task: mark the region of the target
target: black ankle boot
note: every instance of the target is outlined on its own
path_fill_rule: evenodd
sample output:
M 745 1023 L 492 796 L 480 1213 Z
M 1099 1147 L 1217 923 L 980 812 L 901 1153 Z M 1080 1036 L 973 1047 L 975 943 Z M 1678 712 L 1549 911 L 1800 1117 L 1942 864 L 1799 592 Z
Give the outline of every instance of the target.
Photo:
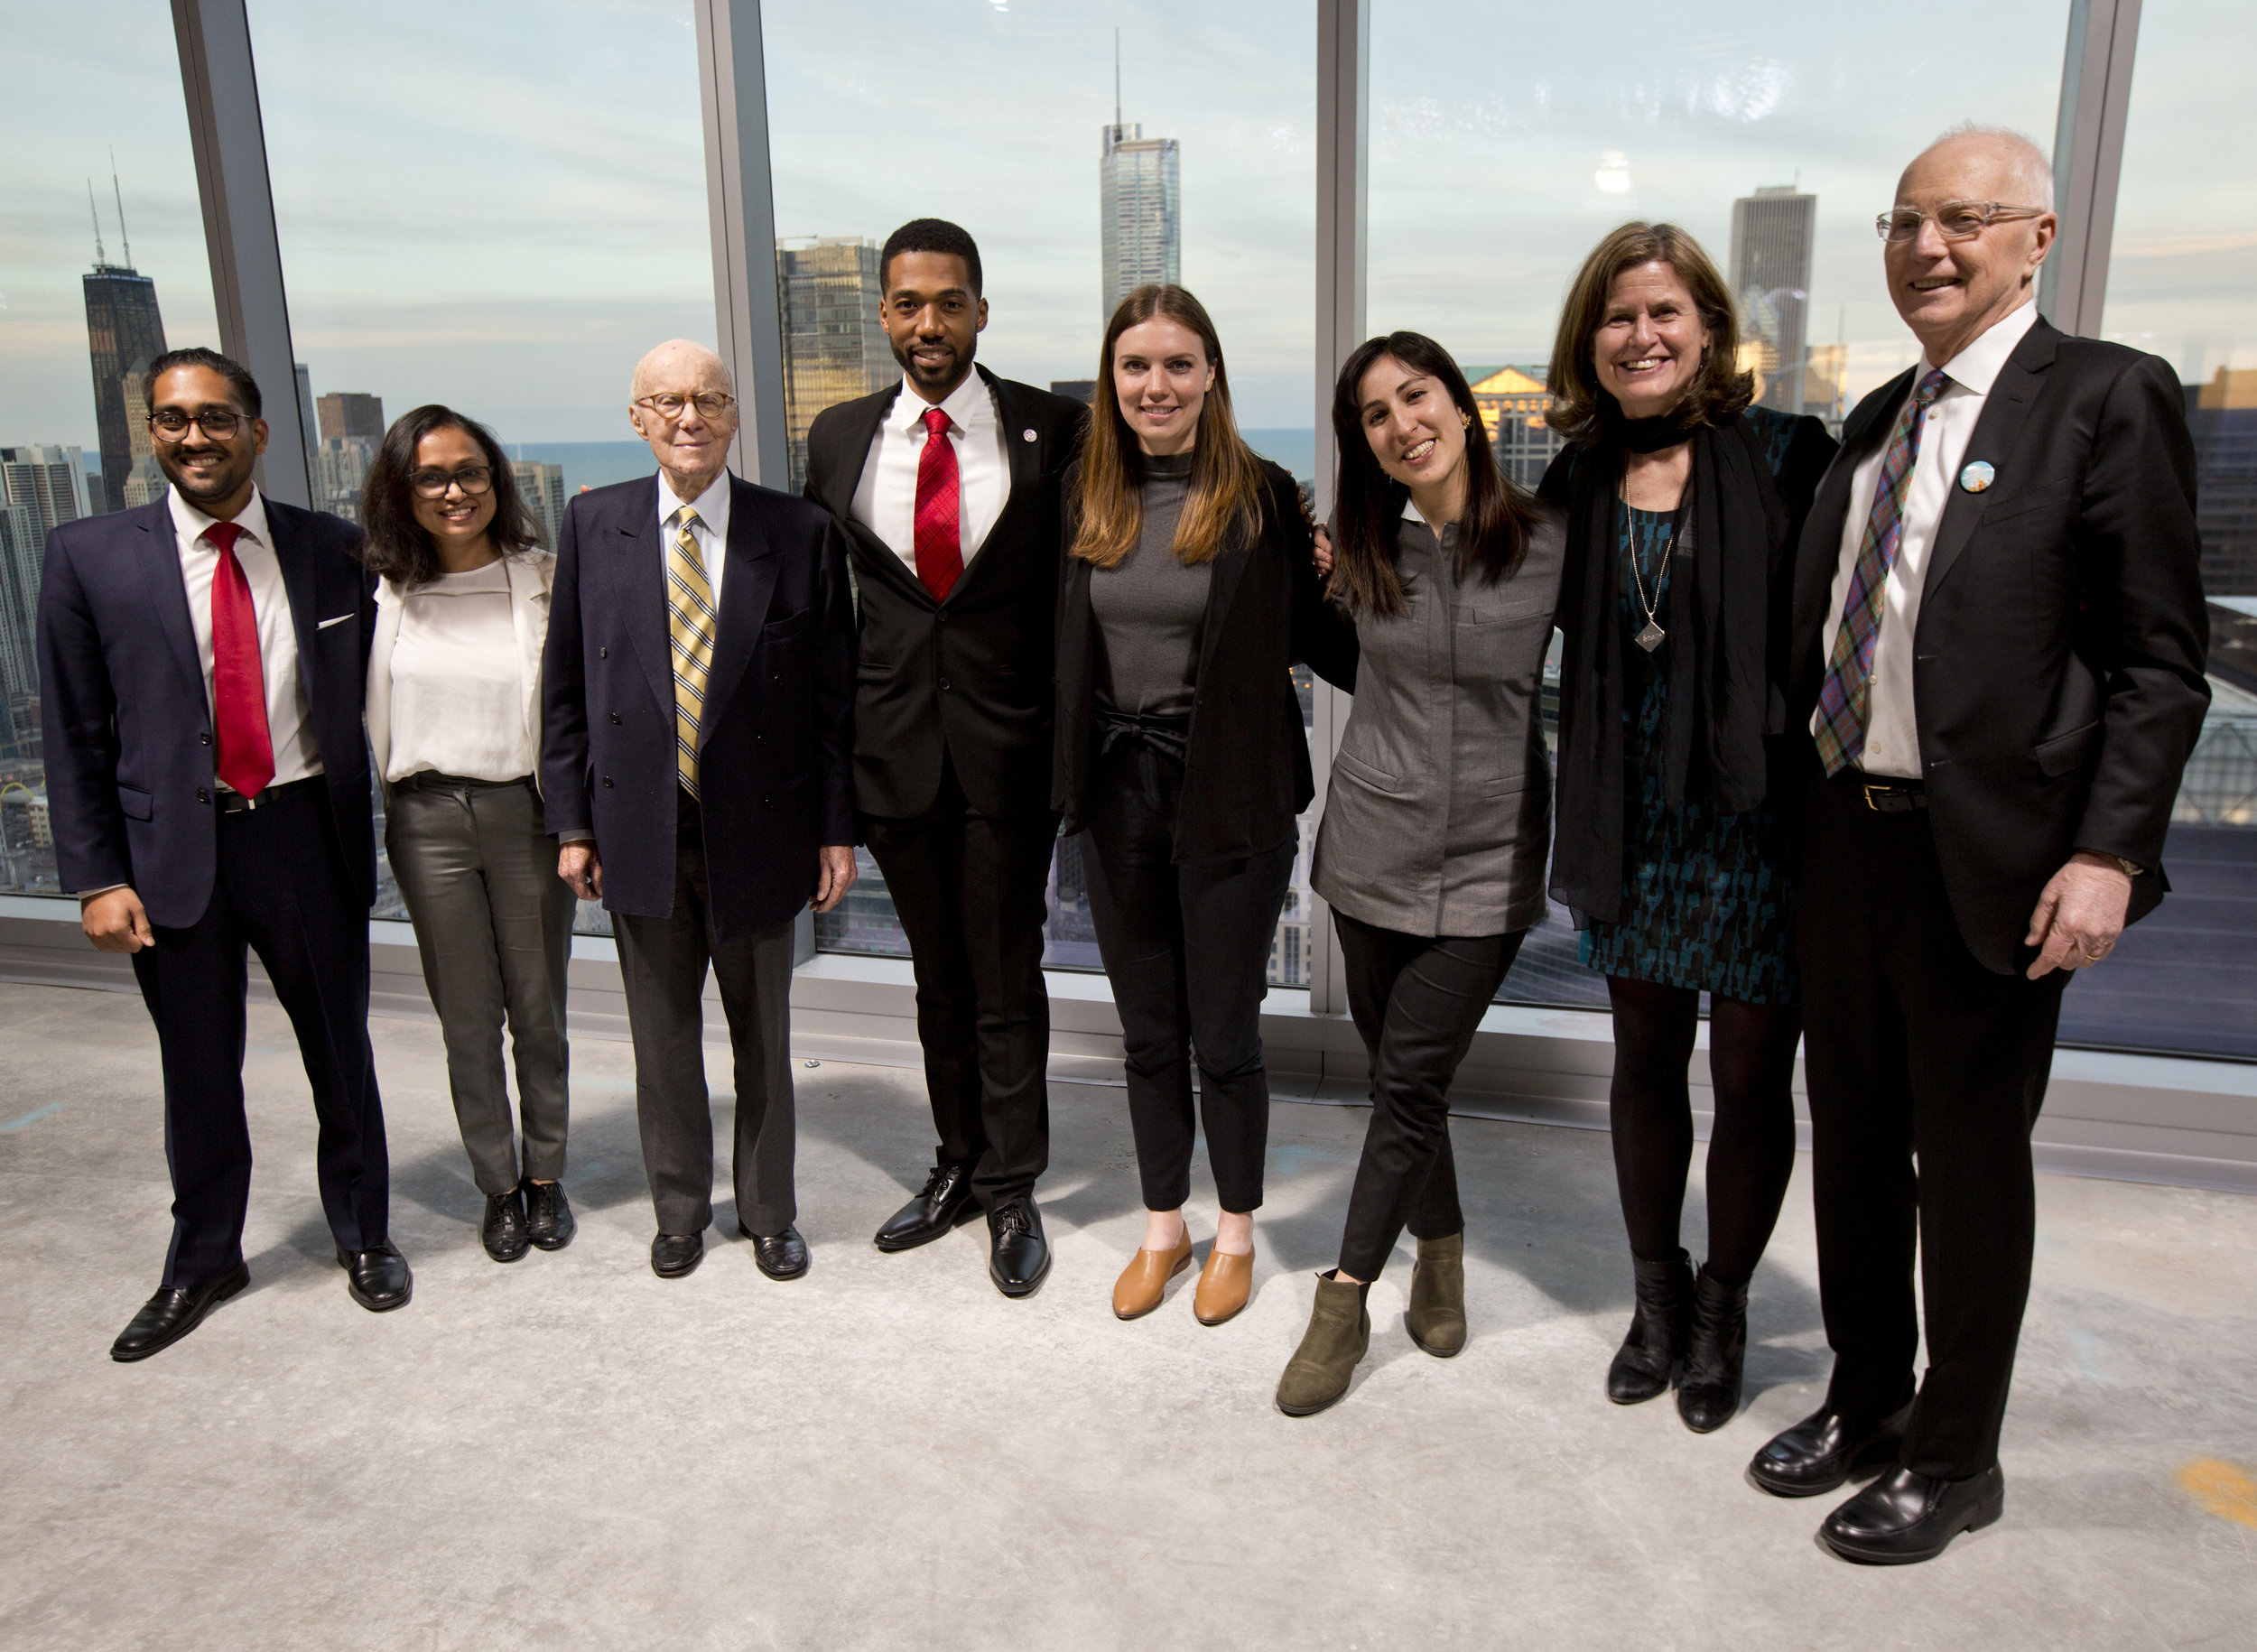
M 1631 1326 L 1608 1372 L 1607 1389 L 1609 1398 L 1621 1406 L 1645 1402 L 1668 1390 L 1673 1369 L 1685 1353 L 1695 1281 L 1688 1256 L 1682 1248 L 1671 1258 L 1655 1262 L 1633 1258 L 1636 1296 Z
M 1747 1324 L 1747 1284 L 1729 1287 L 1716 1279 L 1704 1265 L 1695 1279 L 1684 1372 L 1676 1398 L 1680 1417 L 1692 1431 L 1704 1434 L 1721 1427 L 1736 1415 L 1742 1396 Z

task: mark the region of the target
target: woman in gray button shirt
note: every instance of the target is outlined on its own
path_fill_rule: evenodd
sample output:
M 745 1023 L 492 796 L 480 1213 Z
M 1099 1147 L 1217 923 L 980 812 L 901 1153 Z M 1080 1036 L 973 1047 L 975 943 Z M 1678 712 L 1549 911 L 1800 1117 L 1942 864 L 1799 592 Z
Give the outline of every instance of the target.
M 1332 413 L 1341 459 L 1333 592 L 1353 613 L 1361 652 L 1353 709 L 1335 765 L 1315 852 L 1313 886 L 1332 905 L 1345 961 L 1351 1012 L 1368 1051 L 1374 1109 L 1352 1190 L 1338 1268 L 1320 1277 L 1311 1325 L 1278 1386 L 1277 1405 L 1290 1415 L 1311 1415 L 1340 1398 L 1370 1341 L 1363 1297 L 1407 1225 L 1418 1244 L 1407 1323 L 1419 1348 L 1446 1358 L 1463 1347 L 1463 1220 L 1448 1133 L 1447 1090 L 1527 932 L 1544 913 L 1551 786 L 1537 706 L 1565 543 L 1562 525 L 1500 474 L 1466 378 L 1438 343 L 1413 332 L 1368 340 L 1343 365 Z

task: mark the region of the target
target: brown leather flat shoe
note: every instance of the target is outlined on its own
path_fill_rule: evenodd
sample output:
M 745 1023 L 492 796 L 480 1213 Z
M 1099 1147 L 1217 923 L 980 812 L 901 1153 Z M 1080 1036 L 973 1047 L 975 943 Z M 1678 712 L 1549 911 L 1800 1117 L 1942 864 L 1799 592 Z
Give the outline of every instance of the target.
M 1204 1325 L 1214 1326 L 1230 1320 L 1244 1308 L 1249 1297 L 1253 1253 L 1230 1254 L 1214 1248 L 1211 1253 L 1195 1289 L 1194 1309 L 1195 1317 Z
M 1147 1314 L 1162 1304 L 1166 1283 L 1191 1265 L 1194 1247 L 1186 1225 L 1176 1247 L 1167 1252 L 1139 1248 L 1118 1278 L 1113 1292 L 1113 1310 L 1119 1320 L 1131 1320 Z

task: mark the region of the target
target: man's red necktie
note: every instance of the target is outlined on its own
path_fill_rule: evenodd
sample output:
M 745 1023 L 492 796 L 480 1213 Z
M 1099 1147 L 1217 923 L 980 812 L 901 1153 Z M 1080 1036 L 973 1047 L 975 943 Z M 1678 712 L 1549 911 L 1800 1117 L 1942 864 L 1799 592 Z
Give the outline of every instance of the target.
M 915 506 L 914 550 L 917 576 L 937 601 L 944 600 L 963 571 L 960 538 L 961 485 L 957 458 L 948 436 L 951 422 L 945 412 L 934 406 L 922 415 L 929 434 L 919 459 Z
M 204 534 L 218 553 L 211 589 L 211 629 L 217 778 L 246 798 L 256 796 L 273 778 L 274 766 L 265 696 L 263 665 L 255 610 L 248 581 L 233 547 L 244 530 L 233 522 L 213 524 Z

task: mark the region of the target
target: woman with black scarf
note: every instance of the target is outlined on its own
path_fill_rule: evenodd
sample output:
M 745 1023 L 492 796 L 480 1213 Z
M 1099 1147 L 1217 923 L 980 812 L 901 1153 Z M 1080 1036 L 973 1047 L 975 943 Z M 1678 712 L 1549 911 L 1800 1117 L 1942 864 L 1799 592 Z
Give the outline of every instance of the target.
M 1748 1284 L 1773 1229 L 1792 1168 L 1796 1140 L 1789 1084 L 1801 1028 L 1792 945 L 1796 835 L 1772 768 L 1785 744 L 1781 666 L 1793 544 L 1834 444 L 1817 421 L 1754 405 L 1729 292 L 1703 248 L 1675 226 L 1632 222 L 1610 234 L 1591 255 L 1569 292 L 1551 361 L 1552 425 L 1569 440 L 1539 490 L 1569 515 L 1558 617 L 1563 635 L 1556 841 L 1550 894 L 1576 913 L 1584 962 L 1607 976 L 1616 1042 L 1610 1105 L 1617 1177 L 1637 1277 L 1633 1323 L 1608 1375 L 1609 1397 L 1626 1405 L 1658 1397 L 1679 1372 L 1679 1415 L 1695 1432 L 1712 1432 L 1735 1415 L 1741 1397 Z M 1694 1137 L 1687 1078 L 1703 991 L 1709 994 L 1714 1126 L 1706 1165 L 1708 1254 L 1696 1276 L 1677 1234 Z

